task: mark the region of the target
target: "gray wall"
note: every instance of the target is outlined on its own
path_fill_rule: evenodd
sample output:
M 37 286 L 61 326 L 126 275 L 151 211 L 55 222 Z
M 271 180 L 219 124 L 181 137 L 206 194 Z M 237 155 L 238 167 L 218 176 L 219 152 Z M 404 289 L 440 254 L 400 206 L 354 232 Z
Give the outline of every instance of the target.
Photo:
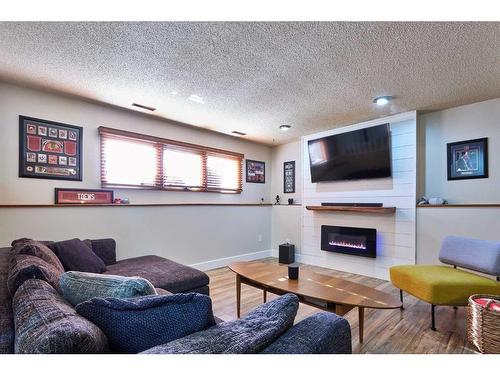
M 500 98 L 421 115 L 419 119 L 419 128 L 421 159 L 421 167 L 419 171 L 420 187 L 421 193 L 429 197 L 443 197 L 451 203 L 500 203 L 500 150 Z M 447 181 L 447 153 L 446 149 L 447 143 L 472 139 L 488 137 L 489 157 L 489 178 L 485 179 Z
M 207 263 L 199 268 L 211 268 L 226 264 L 223 258 L 240 257 L 260 257 L 270 255 L 271 206 L 249 206 L 245 207 L 229 206 L 198 206 L 144 207 L 124 206 L 126 207 L 74 207 L 32 208 L 0 208 L 0 247 L 7 246 L 12 239 L 23 237 L 40 239 L 59 240 L 71 238 L 93 238 L 114 237 L 117 242 L 117 254 L 119 259 L 150 254 L 160 255 L 185 264 Z
M 420 193 L 429 197 L 442 197 L 455 204 L 485 203 L 500 203 L 500 98 L 421 115 L 419 119 L 419 143 L 420 157 L 419 180 Z M 445 236 L 453 235 L 483 239 L 500 240 L 500 209 L 493 207 L 458 207 L 430 208 L 417 208 L 417 263 L 439 263 L 438 256 L 441 243 Z M 489 144 L 489 178 L 481 179 L 447 181 L 447 168 L 446 145 L 451 142 L 468 140 L 487 136 Z
M 500 240 L 500 208 L 496 207 L 481 208 L 465 207 L 449 207 L 445 208 L 429 207 L 429 208 L 417 208 L 417 263 L 424 264 L 439 264 L 439 251 L 443 238 L 448 235 L 452 235 L 489 240 Z
M 39 91 L 6 84 L 0 82 L 0 204 L 29 203 L 53 203 L 55 187 L 88 188 L 100 188 L 100 145 L 97 127 L 102 126 L 121 129 L 239 152 L 244 154 L 245 158 L 263 160 L 268 167 L 267 172 L 271 176 L 271 148 L 266 146 L 253 143 L 234 137 L 201 130 L 188 126 L 180 125 L 132 111 Z M 79 182 L 22 178 L 18 177 L 18 115 L 34 117 L 81 126 L 84 128 L 83 181 Z M 126 196 L 134 203 L 210 202 L 215 203 L 224 203 L 259 202 L 261 197 L 268 200 L 270 195 L 270 178 L 264 184 L 244 184 L 242 194 L 222 194 L 206 193 L 122 190 L 116 189 L 115 194 L 120 197 Z
M 243 153 L 246 158 L 266 161 L 267 175 L 266 184 L 244 184 L 242 194 L 231 194 L 122 190 L 114 190 L 117 197 L 129 197 L 132 203 L 258 203 L 262 197 L 269 202 L 272 170 L 271 159 L 271 148 L 232 137 L 177 124 L 131 111 L 94 103 L 75 98 L 17 86 L 0 82 L 0 204 L 53 204 L 55 187 L 82 188 L 100 188 L 100 161 L 98 127 L 105 126 L 210 146 Z M 187 264 L 208 262 L 212 266 L 221 265 L 216 260 L 220 258 L 257 256 L 261 252 L 271 250 L 271 207 L 236 206 L 232 207 L 131 207 L 20 208 L 0 208 L 0 246 L 6 246 L 15 238 L 26 236 L 41 239 L 49 239 L 114 237 L 118 242 L 118 258 L 149 254 L 159 254 Z M 84 127 L 84 169 L 82 182 L 18 178 L 18 115 L 23 115 L 72 124 Z

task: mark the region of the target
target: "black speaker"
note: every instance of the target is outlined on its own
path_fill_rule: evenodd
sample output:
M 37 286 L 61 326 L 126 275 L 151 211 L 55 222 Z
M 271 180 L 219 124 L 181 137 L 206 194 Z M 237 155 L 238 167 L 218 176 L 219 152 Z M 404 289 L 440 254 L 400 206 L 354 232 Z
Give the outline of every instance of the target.
M 279 245 L 279 263 L 289 264 L 294 262 L 295 261 L 294 252 L 294 246 L 293 244 L 285 243 L 287 244 L 283 244 Z
M 294 264 L 288 266 L 288 275 L 290 280 L 297 280 L 299 276 L 299 266 Z

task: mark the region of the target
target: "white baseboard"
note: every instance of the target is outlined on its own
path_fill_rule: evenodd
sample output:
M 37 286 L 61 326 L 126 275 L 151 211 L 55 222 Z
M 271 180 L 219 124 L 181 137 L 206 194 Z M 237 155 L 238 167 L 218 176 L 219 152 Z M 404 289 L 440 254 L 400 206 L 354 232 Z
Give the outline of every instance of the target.
M 270 250 L 266 250 L 250 253 L 243 254 L 229 257 L 221 258 L 204 262 L 192 264 L 190 266 L 199 270 L 204 271 L 217 268 L 224 267 L 233 262 L 240 261 L 247 261 L 265 258 L 273 256 L 273 251 L 271 248 Z

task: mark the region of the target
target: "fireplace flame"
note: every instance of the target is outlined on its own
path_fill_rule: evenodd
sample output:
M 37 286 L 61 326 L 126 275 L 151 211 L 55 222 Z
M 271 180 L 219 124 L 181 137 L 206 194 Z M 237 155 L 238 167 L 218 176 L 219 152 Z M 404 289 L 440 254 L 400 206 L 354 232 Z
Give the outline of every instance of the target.
M 360 242 L 358 243 L 351 242 L 345 241 L 331 241 L 330 240 L 329 245 L 334 246 L 346 247 L 350 248 L 366 250 L 366 245 Z

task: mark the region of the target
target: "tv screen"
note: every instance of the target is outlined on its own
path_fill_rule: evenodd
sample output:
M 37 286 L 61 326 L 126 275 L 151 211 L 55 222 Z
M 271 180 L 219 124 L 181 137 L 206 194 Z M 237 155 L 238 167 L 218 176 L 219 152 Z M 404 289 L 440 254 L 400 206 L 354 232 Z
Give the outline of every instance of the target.
M 330 136 L 314 140 L 308 142 L 311 176 L 312 182 L 347 180 L 376 178 L 391 177 L 391 147 L 390 124 L 376 126 Z

